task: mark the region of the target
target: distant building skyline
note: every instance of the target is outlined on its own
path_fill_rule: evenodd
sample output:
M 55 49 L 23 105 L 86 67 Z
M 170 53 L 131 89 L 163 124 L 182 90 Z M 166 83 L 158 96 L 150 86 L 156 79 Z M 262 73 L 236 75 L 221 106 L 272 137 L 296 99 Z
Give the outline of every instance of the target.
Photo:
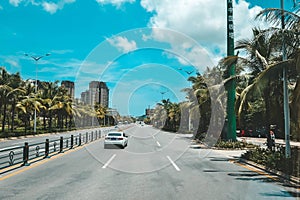
M 108 108 L 109 106 L 109 90 L 105 82 L 99 81 L 91 81 L 89 84 L 89 89 L 83 92 L 81 92 L 81 101 L 89 105 L 94 105 L 98 103 L 102 106 Z
M 61 83 L 61 86 L 65 88 L 70 96 L 74 101 L 75 98 L 75 83 L 72 81 L 67 80 L 63 80 Z

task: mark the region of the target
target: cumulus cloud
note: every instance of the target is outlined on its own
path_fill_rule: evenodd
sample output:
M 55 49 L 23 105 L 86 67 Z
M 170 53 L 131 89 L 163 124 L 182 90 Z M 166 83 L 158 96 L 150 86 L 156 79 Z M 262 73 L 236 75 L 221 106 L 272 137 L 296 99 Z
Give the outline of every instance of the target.
M 154 0 L 142 0 L 140 5 L 148 11 L 154 13 L 149 22 L 149 27 L 168 28 L 180 32 L 187 35 L 206 47 L 209 51 L 210 54 L 219 54 L 216 56 L 220 56 L 225 53 L 226 49 L 226 2 L 199 0 L 196 1 L 192 0 L 152 1 Z M 260 25 L 265 26 L 262 22 L 256 21 L 254 19 L 257 13 L 263 9 L 257 6 L 249 8 L 249 3 L 245 0 L 239 0 L 236 4 L 234 0 L 234 22 L 235 40 L 237 40 L 251 37 L 252 33 L 252 27 Z M 164 33 L 155 33 L 154 31 L 153 35 L 157 40 L 169 42 L 173 48 L 184 48 L 184 44 L 188 46 L 190 44 L 185 44 L 177 38 L 173 38 L 168 35 L 164 35 Z M 189 51 L 185 51 L 186 55 L 195 59 L 197 51 L 204 51 L 200 49 L 195 49 L 185 48 L 190 50 Z
M 18 5 L 24 0 L 9 0 L 9 3 L 14 6 L 16 7 L 20 6 Z
M 106 40 L 113 46 L 117 47 L 118 50 L 124 53 L 129 53 L 127 52 L 132 51 L 136 49 L 137 49 L 137 47 L 136 42 L 132 40 L 133 41 L 129 41 L 126 37 L 117 36 L 119 37 L 109 38 Z
M 136 1 L 134 0 L 97 0 L 95 1 L 101 5 L 110 4 L 111 4 L 117 7 L 118 8 L 120 8 L 122 4 L 123 5 L 125 3 L 133 3 Z
M 38 6 L 42 7 L 45 11 L 51 13 L 49 14 L 53 14 L 55 13 L 59 10 L 63 9 L 66 4 L 70 4 L 75 2 L 77 0 L 60 0 L 55 2 L 49 1 L 44 1 L 46 0 L 41 1 L 33 0 L 9 0 L 9 3 L 14 6 L 17 7 L 22 3 L 26 5 L 29 4 L 33 5 L 34 6 Z
M 50 13 L 51 14 L 57 13 L 56 12 L 58 9 L 58 5 L 52 2 L 47 3 L 49 2 L 43 2 L 42 5 L 44 10 Z
M 75 2 L 77 0 L 61 0 L 57 3 L 52 2 L 48 2 L 44 1 L 42 4 L 43 9 L 51 14 L 53 14 L 57 12 L 59 10 L 63 9 L 66 4 L 70 4 Z

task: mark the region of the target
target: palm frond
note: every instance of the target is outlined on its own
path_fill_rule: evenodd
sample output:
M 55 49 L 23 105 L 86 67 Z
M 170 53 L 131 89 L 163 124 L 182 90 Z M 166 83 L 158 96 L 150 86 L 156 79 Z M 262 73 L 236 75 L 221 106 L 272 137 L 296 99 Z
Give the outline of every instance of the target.
M 283 68 L 287 68 L 293 66 L 294 62 L 294 60 L 288 60 L 280 62 L 271 65 L 265 70 L 260 73 L 258 77 L 256 77 L 253 83 L 246 87 L 240 95 L 240 101 L 241 99 L 240 105 L 238 110 L 238 114 L 240 117 L 243 108 L 245 105 L 248 95 L 252 94 L 254 92 L 259 92 L 264 90 L 267 85 L 268 84 L 266 84 L 268 80 L 272 80 L 274 78 L 279 76 L 277 76 L 273 75 L 276 74 L 281 73 Z
M 280 9 L 281 8 L 268 8 L 266 9 L 261 11 L 256 17 L 256 19 L 259 19 L 264 20 L 273 24 L 276 26 L 280 26 L 282 21 L 282 16 L 284 16 L 284 22 L 286 27 L 289 28 L 293 27 L 294 25 L 299 23 L 300 21 L 300 16 L 292 12 Z

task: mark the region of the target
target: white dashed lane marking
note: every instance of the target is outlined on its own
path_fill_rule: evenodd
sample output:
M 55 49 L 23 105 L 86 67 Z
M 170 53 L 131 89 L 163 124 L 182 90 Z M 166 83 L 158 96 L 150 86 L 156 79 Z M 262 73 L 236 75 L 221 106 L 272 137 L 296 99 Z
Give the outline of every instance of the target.
M 105 164 L 102 168 L 104 169 L 105 168 L 111 163 L 114 158 L 115 158 L 116 154 L 114 154 Z
M 176 170 L 178 171 L 182 171 L 180 169 L 175 163 L 168 155 L 167 157 L 168 159 Z

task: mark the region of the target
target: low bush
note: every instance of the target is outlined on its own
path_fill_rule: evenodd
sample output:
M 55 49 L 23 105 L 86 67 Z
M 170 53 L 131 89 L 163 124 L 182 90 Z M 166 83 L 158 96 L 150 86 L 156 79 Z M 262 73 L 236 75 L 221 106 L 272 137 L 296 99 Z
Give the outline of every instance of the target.
M 281 171 L 286 174 L 295 176 L 299 177 L 300 173 L 300 149 L 295 147 L 291 149 L 291 158 L 285 158 L 285 149 L 283 146 L 275 151 L 272 151 L 267 149 L 257 148 L 250 150 L 249 150 L 240 157 L 254 162 L 264 166 L 268 169 L 273 169 Z
M 256 147 L 258 146 L 248 143 L 247 143 L 243 141 L 227 141 L 219 140 L 215 145 L 216 148 L 227 149 L 251 149 Z

